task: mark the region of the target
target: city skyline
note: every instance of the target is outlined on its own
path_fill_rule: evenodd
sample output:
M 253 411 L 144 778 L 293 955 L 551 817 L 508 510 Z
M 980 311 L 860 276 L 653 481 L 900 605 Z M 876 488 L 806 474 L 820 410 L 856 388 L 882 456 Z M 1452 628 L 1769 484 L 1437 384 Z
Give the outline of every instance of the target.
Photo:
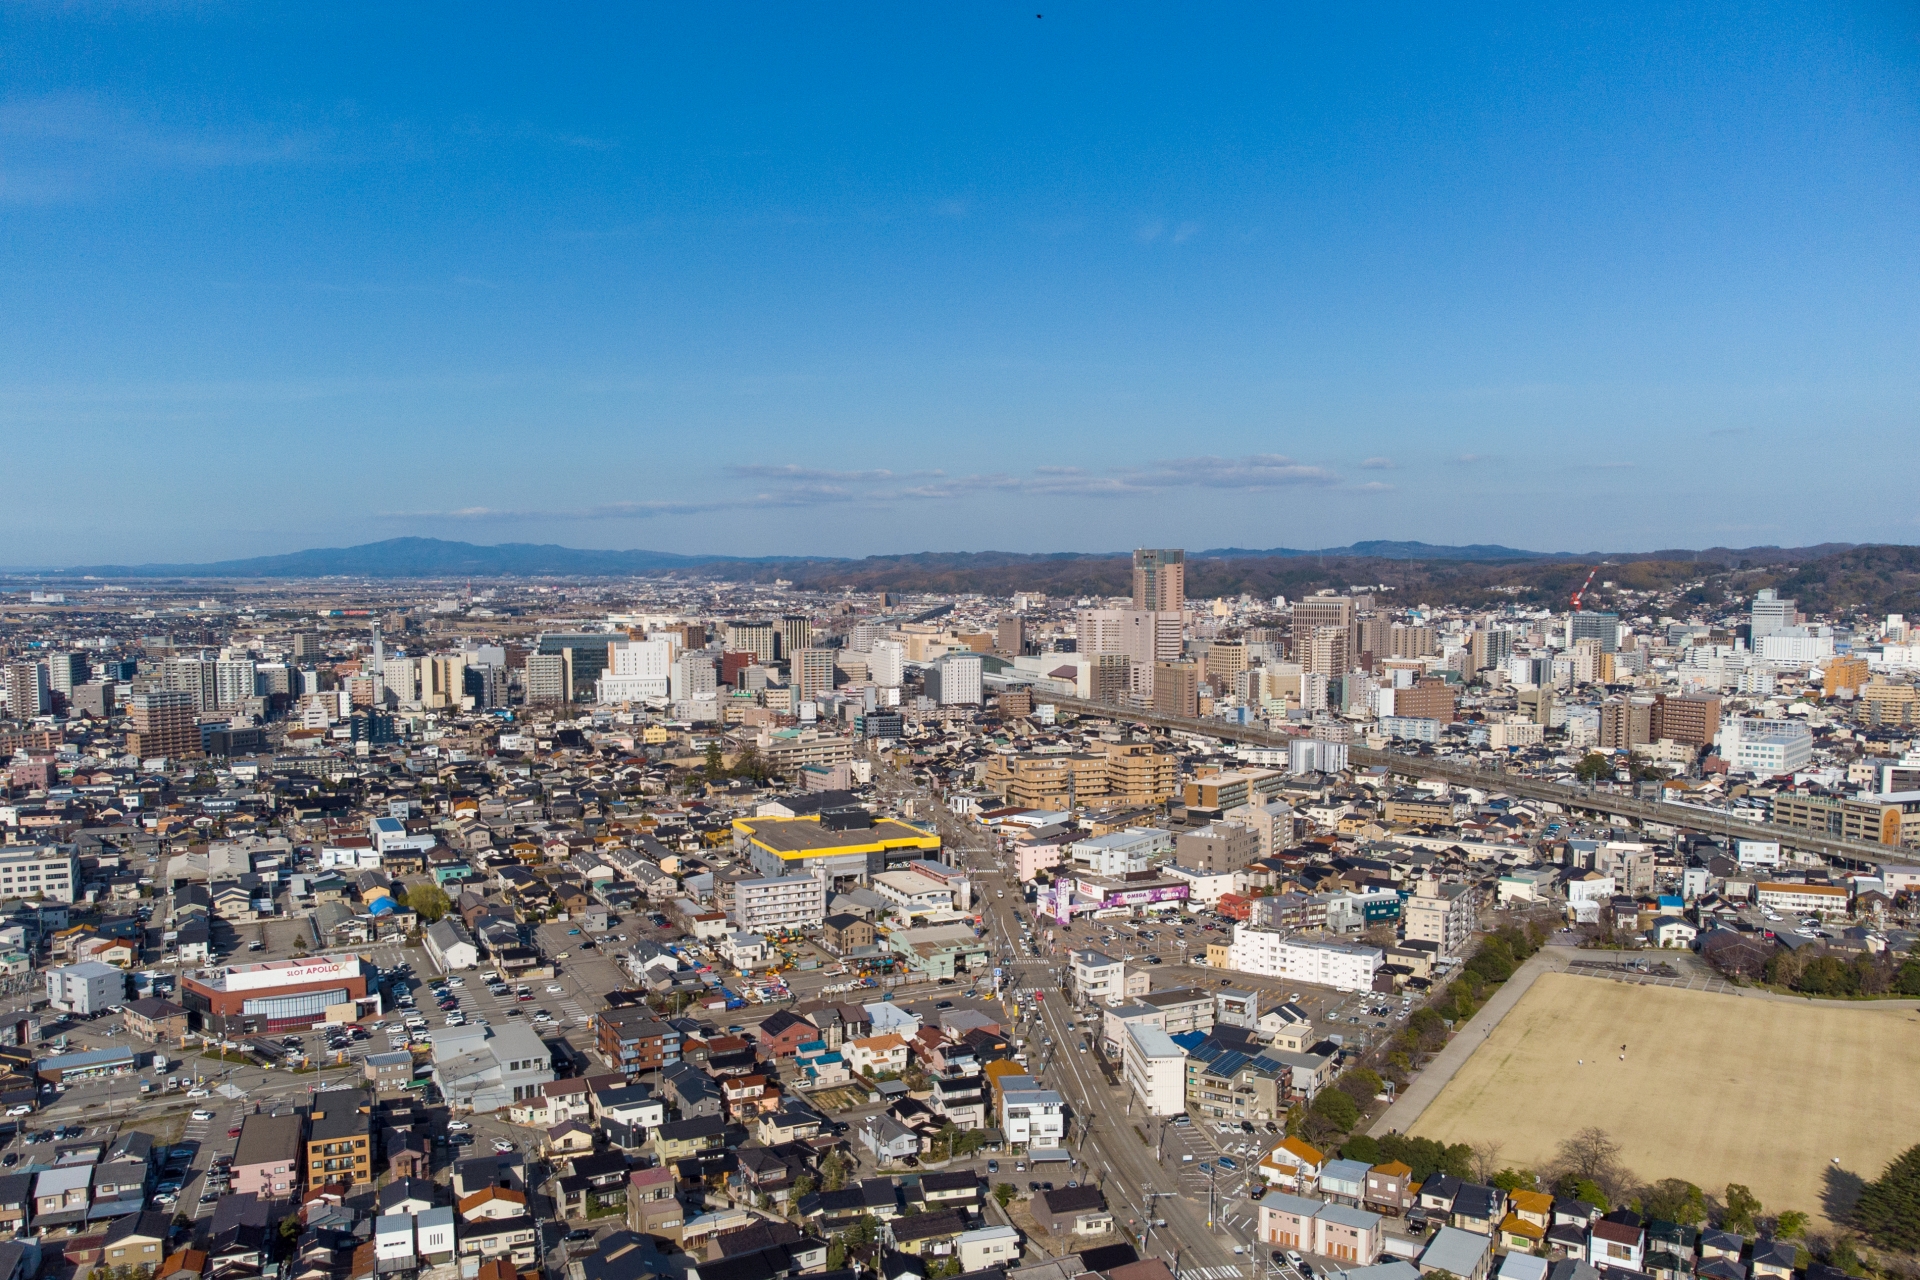
M 0 516 L 14 566 L 212 561 L 409 536 L 735 555 L 1340 545 L 1364 539 L 1618 549 L 1920 541 L 1902 477 L 1916 458 L 1920 61 L 1911 11 L 1621 12 L 1567 19 L 1518 10 L 1374 17 L 1239 9 L 1208 15 L 1075 6 L 920 13 L 474 15 L 458 35 L 411 14 L 17 7 L 2 15 L 0 405 L 15 470 L 48 477 Z

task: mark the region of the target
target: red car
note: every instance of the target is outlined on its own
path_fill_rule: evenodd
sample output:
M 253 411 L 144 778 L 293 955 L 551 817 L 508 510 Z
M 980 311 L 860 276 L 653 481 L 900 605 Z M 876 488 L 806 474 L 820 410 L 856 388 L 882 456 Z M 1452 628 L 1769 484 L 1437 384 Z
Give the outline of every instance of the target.
M 241 1126 L 235 1126 L 229 1129 L 227 1136 L 231 1138 L 238 1138 L 241 1134 Z

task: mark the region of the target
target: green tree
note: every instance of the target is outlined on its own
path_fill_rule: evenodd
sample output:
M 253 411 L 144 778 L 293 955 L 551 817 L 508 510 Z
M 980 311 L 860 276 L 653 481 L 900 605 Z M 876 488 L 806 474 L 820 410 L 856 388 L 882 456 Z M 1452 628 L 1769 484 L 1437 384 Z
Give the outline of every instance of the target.
M 1851 1239 L 1843 1236 L 1835 1240 L 1829 1252 L 1828 1263 L 1832 1266 L 1850 1275 L 1859 1276 L 1866 1274 L 1865 1268 Z
M 1890 1163 L 1880 1178 L 1865 1185 L 1852 1214 L 1854 1223 L 1876 1246 L 1908 1252 L 1920 1252 L 1920 1145 L 1915 1145 Z
M 1583 782 L 1591 783 L 1610 778 L 1615 771 L 1609 757 L 1598 752 L 1590 752 L 1577 763 L 1574 771 L 1577 778 Z
M 834 1234 L 828 1242 L 826 1265 L 829 1270 L 840 1270 L 846 1266 L 847 1258 L 847 1246 L 842 1236 Z
M 1707 1215 L 1704 1195 L 1700 1188 L 1682 1179 L 1668 1178 L 1659 1181 L 1646 1189 L 1642 1197 L 1644 1214 L 1649 1217 L 1684 1225 L 1690 1225 L 1704 1220 Z
M 1786 1210 L 1776 1216 L 1773 1232 L 1774 1237 L 1780 1239 L 1795 1239 L 1804 1238 L 1806 1230 L 1810 1222 L 1810 1215 L 1804 1212 L 1795 1210 Z
M 726 772 L 721 745 L 717 740 L 707 744 L 703 768 L 706 777 L 710 780 L 717 780 Z
M 1604 1213 L 1610 1211 L 1610 1201 L 1604 1189 L 1597 1183 L 1589 1179 L 1576 1179 L 1567 1186 L 1572 1198 L 1585 1201 L 1595 1206 Z
M 1417 1036 L 1417 1045 L 1422 1051 L 1432 1053 L 1444 1046 L 1448 1033 L 1443 1016 L 1431 1008 L 1422 1008 L 1414 1013 L 1409 1020 L 1407 1028 Z
M 1906 996 L 1920 996 L 1920 959 L 1907 959 L 1900 967 L 1893 978 L 1890 990 L 1895 994 Z
M 1762 1204 L 1747 1186 L 1740 1184 L 1728 1184 L 1723 1200 L 1722 1226 L 1727 1230 L 1747 1234 L 1756 1230 L 1756 1221 L 1762 1210 Z
M 821 1165 L 821 1188 L 826 1191 L 837 1191 L 844 1188 L 851 1170 L 850 1162 L 843 1154 L 836 1150 L 829 1153 Z
M 810 1195 L 815 1190 L 816 1184 L 815 1179 L 811 1175 L 803 1173 L 794 1179 L 792 1186 L 792 1196 L 796 1201 Z
M 1371 1165 L 1383 1163 L 1384 1159 L 1379 1142 L 1370 1136 L 1363 1134 L 1356 1134 L 1345 1142 L 1341 1149 L 1341 1156 L 1346 1159 L 1359 1161 Z
M 1518 1171 L 1510 1168 L 1503 1170 L 1492 1179 L 1492 1185 L 1509 1194 L 1519 1190 L 1534 1190 L 1537 1185 L 1537 1176 L 1530 1171 Z
M 405 890 L 405 904 L 414 911 L 423 923 L 432 924 L 444 918 L 452 910 L 452 904 L 445 890 L 436 883 L 426 881 L 413 884 Z
M 1003 1210 L 1017 1194 L 1017 1188 L 1011 1183 L 1002 1182 L 995 1186 L 992 1193 L 996 1201 Z
M 1309 1111 L 1325 1120 L 1343 1133 L 1351 1131 L 1360 1118 L 1359 1108 L 1349 1095 L 1337 1088 L 1322 1090 L 1313 1100 Z

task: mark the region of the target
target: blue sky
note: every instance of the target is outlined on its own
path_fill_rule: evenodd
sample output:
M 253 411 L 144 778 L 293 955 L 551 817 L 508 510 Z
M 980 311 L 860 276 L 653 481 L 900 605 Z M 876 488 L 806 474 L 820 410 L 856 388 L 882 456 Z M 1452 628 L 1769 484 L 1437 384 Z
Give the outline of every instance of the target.
M 1352 14 L 1270 6 L 703 6 L 572 9 L 77 4 L 0 9 L 0 418 L 13 485 L 0 517 L 11 564 L 213 559 L 408 535 L 747 554 L 1336 545 L 1372 536 L 1567 549 L 1920 540 L 1912 491 L 1920 444 L 1920 25 L 1911 6 L 1677 6 L 1555 17 L 1534 6 L 1411 6 Z

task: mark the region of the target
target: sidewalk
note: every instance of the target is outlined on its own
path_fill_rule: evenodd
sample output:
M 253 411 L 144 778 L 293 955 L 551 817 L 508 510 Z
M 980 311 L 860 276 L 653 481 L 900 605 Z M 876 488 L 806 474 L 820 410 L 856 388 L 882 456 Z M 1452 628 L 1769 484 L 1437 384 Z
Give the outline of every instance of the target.
M 1366 1132 L 1377 1138 L 1395 1130 L 1405 1134 L 1446 1085 L 1542 973 L 1566 970 L 1570 954 L 1564 949 L 1547 946 L 1528 959 L 1418 1075 Z

